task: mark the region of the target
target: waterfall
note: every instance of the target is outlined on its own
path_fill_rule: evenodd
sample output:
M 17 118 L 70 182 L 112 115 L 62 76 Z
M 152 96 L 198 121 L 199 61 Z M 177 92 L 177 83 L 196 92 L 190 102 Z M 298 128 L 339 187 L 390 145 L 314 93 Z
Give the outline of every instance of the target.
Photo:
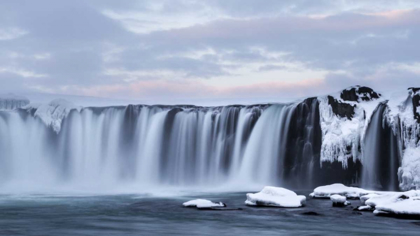
M 174 106 L 156 106 L 130 105 L 126 107 L 86 108 L 71 110 L 63 120 L 59 129 L 45 125 L 41 119 L 28 110 L 0 111 L 0 188 L 4 183 L 17 187 L 27 186 L 21 183 L 29 182 L 32 187 L 52 184 L 85 185 L 111 187 L 125 182 L 141 186 L 169 185 L 178 186 L 200 186 L 226 183 L 226 182 L 272 184 L 280 183 L 286 153 L 289 124 L 296 108 L 296 104 L 284 105 L 273 105 L 234 106 L 216 107 Z
M 338 117 L 335 113 L 328 114 L 335 120 L 334 127 L 322 121 L 322 110 L 330 104 L 321 104 L 319 98 L 315 97 L 291 104 L 235 105 L 217 107 L 146 105 L 77 108 L 61 101 L 55 101 L 41 109 L 31 108 L 20 108 L 13 110 L 0 110 L 0 189 L 40 189 L 48 187 L 66 186 L 86 188 L 113 189 L 126 185 L 136 188 L 150 188 L 158 186 L 197 187 L 226 185 L 240 188 L 244 186 L 271 185 L 306 189 L 321 185 L 339 182 L 347 184 L 360 184 L 364 187 L 387 190 L 398 190 L 398 169 L 401 164 L 401 131 L 395 130 L 398 120 L 389 122 L 389 108 L 386 102 L 380 103 L 373 113 L 362 141 L 357 141 L 361 131 L 352 131 L 356 138 L 349 139 L 345 130 L 335 130 L 345 123 L 357 127 L 365 121 Z M 347 165 L 343 165 L 335 155 L 322 158 L 322 144 L 328 142 L 332 151 L 325 154 L 344 153 Z M 362 159 L 352 158 L 353 148 L 361 146 Z M 359 109 L 357 119 L 363 119 L 363 110 Z M 324 136 L 326 126 L 332 135 Z M 348 144 L 346 140 L 357 142 Z M 325 138 L 332 137 L 337 139 L 329 140 Z M 69 106 L 60 107 L 62 103 Z
M 387 107 L 386 103 L 380 103 L 374 112 L 368 125 L 364 139 L 362 153 L 363 157 L 362 160 L 363 164 L 361 185 L 365 188 L 387 190 L 398 190 L 398 185 L 397 176 L 399 161 L 398 140 L 390 125 L 385 118 L 385 114 Z

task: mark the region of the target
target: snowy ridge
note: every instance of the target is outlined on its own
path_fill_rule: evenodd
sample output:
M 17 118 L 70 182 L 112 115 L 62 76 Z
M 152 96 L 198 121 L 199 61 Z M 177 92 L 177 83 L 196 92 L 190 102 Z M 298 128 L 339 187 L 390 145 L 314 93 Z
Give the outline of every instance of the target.
M 0 95 L 0 110 L 12 110 L 23 107 L 29 104 L 31 102 L 25 97 L 24 97 L 12 94 L 3 94 L 5 95 Z

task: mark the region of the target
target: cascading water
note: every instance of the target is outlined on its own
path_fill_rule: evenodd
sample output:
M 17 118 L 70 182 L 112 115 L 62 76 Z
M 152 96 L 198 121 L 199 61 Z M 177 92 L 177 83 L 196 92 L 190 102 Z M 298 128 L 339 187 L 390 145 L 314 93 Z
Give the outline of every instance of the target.
M 386 103 L 381 103 L 374 112 L 368 125 L 364 139 L 363 148 L 363 158 L 362 160 L 363 164 L 362 179 L 361 183 L 364 188 L 387 190 L 397 190 L 398 188 L 397 171 L 398 173 L 399 159 L 398 142 L 395 134 L 385 118 L 385 114 L 387 107 Z
M 0 189 L 18 189 L 68 186 L 72 189 L 83 188 L 114 189 L 124 185 L 130 188 L 150 188 L 158 186 L 211 186 L 227 184 L 229 188 L 260 185 L 277 185 L 293 188 L 310 188 L 319 185 L 341 182 L 347 184 L 360 184 L 364 187 L 391 190 L 398 189 L 397 175 L 401 157 L 401 134 L 393 129 L 399 125 L 389 123 L 389 108 L 386 103 L 380 103 L 374 112 L 361 145 L 358 137 L 361 132 L 356 130 L 364 123 L 363 111 L 353 105 L 338 102 L 331 104 L 327 101 L 315 97 L 293 104 L 280 104 L 244 106 L 238 105 L 219 107 L 130 105 L 125 107 L 78 108 L 64 101 L 56 100 L 43 107 L 30 107 L 0 111 Z M 361 146 L 363 150 L 362 166 L 357 155 L 360 151 L 352 149 Z M 325 143 L 329 147 L 326 152 L 321 148 Z M 327 108 L 329 112 L 327 118 L 322 116 Z M 361 182 L 359 175 L 363 170 Z M 344 129 L 339 129 L 341 125 L 345 125 Z M 343 156 L 332 156 L 338 153 Z
M 211 108 L 188 106 L 130 106 L 124 107 L 92 108 L 74 109 L 64 119 L 58 132 L 45 124 L 36 116 L 24 109 L 0 113 L 0 157 L 1 163 L 0 184 L 9 183 L 15 187 L 24 182 L 30 182 L 32 186 L 38 185 L 46 187 L 47 183 L 105 186 L 114 186 L 120 183 L 132 183 L 144 186 L 166 184 L 179 186 L 190 185 L 218 184 L 227 181 L 238 183 L 278 183 L 281 175 L 289 124 L 295 105 L 267 105 L 212 107 Z

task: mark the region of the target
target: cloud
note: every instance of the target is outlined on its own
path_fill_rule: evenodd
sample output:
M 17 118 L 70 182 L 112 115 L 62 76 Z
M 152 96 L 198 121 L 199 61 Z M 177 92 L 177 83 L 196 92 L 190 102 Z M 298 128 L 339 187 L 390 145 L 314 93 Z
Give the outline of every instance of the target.
M 382 0 L 362 1 L 351 0 L 331 1 L 287 0 L 283 1 L 267 0 L 263 4 L 258 0 L 155 0 L 121 1 L 99 0 L 84 1 L 80 0 L 61 2 L 50 0 L 34 1 L 24 0 L 20 2 L 3 0 L 0 4 L 0 81 L 2 90 L 12 90 L 20 92 L 37 91 L 56 93 L 134 98 L 165 98 L 169 101 L 177 97 L 188 99 L 220 97 L 295 97 L 325 93 L 355 84 L 365 84 L 378 89 L 390 89 L 398 87 L 417 86 L 420 49 L 417 45 L 420 40 L 420 2 L 411 0 L 401 1 Z
M 9 28 L 1 29 L 0 27 L 0 41 L 7 40 L 12 40 L 23 36 L 27 34 L 28 32 L 24 30 L 17 28 Z

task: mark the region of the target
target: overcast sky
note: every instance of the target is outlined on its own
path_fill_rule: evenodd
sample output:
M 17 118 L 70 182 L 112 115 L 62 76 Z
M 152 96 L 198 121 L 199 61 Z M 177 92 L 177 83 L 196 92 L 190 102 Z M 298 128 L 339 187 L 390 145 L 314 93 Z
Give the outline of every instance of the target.
M 404 89 L 411 86 L 420 86 L 420 1 L 416 0 L 289 0 L 129 0 L 125 1 L 97 0 L 69 0 L 65 1 L 49 0 L 0 0 L 0 93 L 17 93 L 22 94 L 34 92 L 154 101 L 157 103 L 219 99 L 232 99 L 254 101 L 310 96 L 334 92 L 351 85 L 357 84 L 371 86 L 377 90 Z

